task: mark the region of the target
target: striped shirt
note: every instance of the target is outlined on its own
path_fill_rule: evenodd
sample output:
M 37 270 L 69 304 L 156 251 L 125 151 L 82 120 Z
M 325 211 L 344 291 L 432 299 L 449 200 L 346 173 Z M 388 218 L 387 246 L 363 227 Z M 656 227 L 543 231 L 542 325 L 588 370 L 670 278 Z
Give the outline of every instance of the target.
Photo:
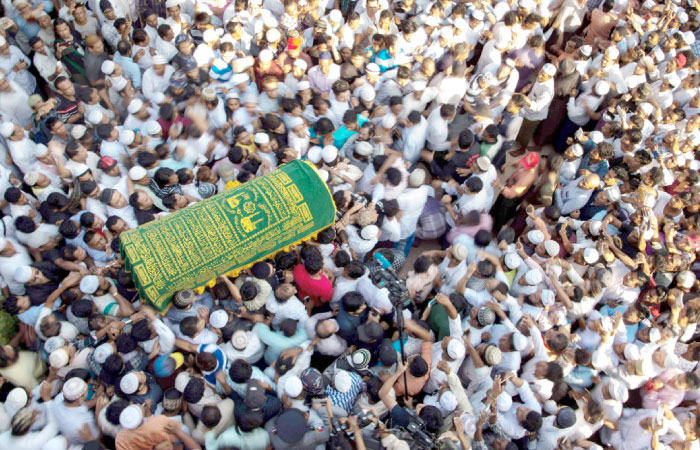
M 359 393 L 363 392 L 365 388 L 365 385 L 360 376 L 355 373 L 348 372 L 352 381 L 351 386 L 349 391 L 344 393 L 339 392 L 330 385 L 327 387 L 325 392 L 330 399 L 332 404 L 335 406 L 343 409 L 349 413 L 352 409 L 355 401 Z

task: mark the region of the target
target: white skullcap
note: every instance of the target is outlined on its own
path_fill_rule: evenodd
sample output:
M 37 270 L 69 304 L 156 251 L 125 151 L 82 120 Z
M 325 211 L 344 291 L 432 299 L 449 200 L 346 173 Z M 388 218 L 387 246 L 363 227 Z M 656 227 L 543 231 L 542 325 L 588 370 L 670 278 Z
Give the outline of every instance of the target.
M 322 156 L 322 160 L 326 163 L 330 163 L 334 161 L 335 161 L 338 156 L 338 150 L 335 146 L 331 145 L 326 145 L 328 146 L 323 147 L 321 155 Z
M 453 26 L 456 28 L 461 31 L 463 31 L 467 30 L 469 26 L 465 19 L 461 18 L 454 19 Z
M 599 236 L 602 229 L 602 222 L 599 220 L 591 220 L 589 223 L 589 231 L 591 235 L 595 236 Z
M 224 309 L 220 309 L 215 311 L 210 315 L 209 322 L 212 327 L 218 329 L 222 328 L 227 325 L 228 319 L 228 314 Z
M 504 256 L 504 262 L 507 268 L 511 270 L 515 270 L 522 264 L 522 260 L 518 254 L 514 252 L 506 252 Z
M 156 92 L 152 95 L 151 99 L 154 103 L 160 105 L 164 103 L 166 99 L 165 93 L 161 92 Z
M 299 82 L 297 88 L 298 86 L 298 91 L 302 91 L 305 90 L 310 89 L 310 82 L 306 80 Z
M 157 121 L 153 120 L 148 120 L 150 121 L 147 121 L 144 127 L 146 131 L 149 135 L 155 135 L 161 132 L 162 132 L 162 130 L 161 126 Z
M 609 202 L 615 202 L 619 201 L 620 197 L 620 191 L 618 187 L 616 186 L 612 186 L 612 187 L 605 189 L 606 197 Z
M 375 225 L 368 225 L 361 229 L 361 237 L 366 240 L 372 240 L 377 238 L 379 230 L 377 226 Z
M 318 146 L 312 146 L 308 151 L 306 155 L 307 159 L 311 162 L 315 164 L 319 163 L 321 160 L 322 148 Z
M 266 39 L 268 43 L 274 42 L 278 41 L 281 37 L 281 36 L 280 32 L 275 28 L 271 28 L 273 29 L 269 29 L 266 33 Z
M 608 382 L 608 391 L 611 397 L 615 400 L 623 403 L 628 400 L 629 394 L 627 387 L 625 386 L 623 382 L 610 378 Z
M 110 355 L 114 354 L 114 346 L 109 342 L 105 342 L 107 343 L 102 344 L 95 349 L 93 354 L 93 358 L 98 364 L 103 364 Z
M 376 94 L 375 89 L 368 85 L 360 89 L 360 99 L 367 102 L 373 101 L 376 97 Z
M 263 62 L 271 62 L 273 58 L 273 54 L 270 50 L 266 49 L 263 49 L 259 54 L 259 60 Z
M 303 125 L 304 123 L 303 119 L 299 117 L 290 117 L 288 120 L 288 125 L 289 129 L 292 129 L 300 125 Z
M 7 44 L 7 43 L 6 39 L 2 36 L 0 36 L 0 46 L 3 46 Z M 19 3 L 20 2 L 16 2 L 15 4 Z
M 583 147 L 579 144 L 573 144 L 570 148 L 573 155 L 578 158 L 579 156 L 580 158 L 583 154 Z
M 661 339 L 661 334 L 658 328 L 651 328 L 649 332 L 649 339 L 652 344 L 657 342 Z
M 596 83 L 595 87 L 595 91 L 596 95 L 601 97 L 607 95 L 610 90 L 610 84 L 605 80 L 600 80 Z
M 550 239 L 544 242 L 544 246 L 547 253 L 550 257 L 553 257 L 558 255 L 560 250 L 560 245 L 555 241 Z
M 605 50 L 605 54 L 608 58 L 615 59 L 619 57 L 619 51 L 617 47 L 615 46 L 610 46 Z
M 265 145 L 263 144 L 268 144 L 270 141 L 269 135 L 266 133 L 256 133 L 254 136 L 254 141 L 256 144 L 260 144 Z
M 103 119 L 104 115 L 101 111 L 97 109 L 93 109 L 88 113 L 87 117 L 87 121 L 93 125 L 97 125 L 101 123 Z
M 11 408 L 14 412 L 18 411 L 26 406 L 28 401 L 28 395 L 25 389 L 20 387 L 16 387 L 8 393 L 5 402 L 5 408 Z
M 681 24 L 685 24 L 689 20 L 689 16 L 688 15 L 684 10 L 680 10 L 677 14 L 677 18 Z
M 303 385 L 301 379 L 297 376 L 291 375 L 285 382 L 284 387 L 284 391 L 287 396 L 292 398 L 296 398 L 302 393 L 303 389 Z
M 547 307 L 552 306 L 555 302 L 555 294 L 552 290 L 548 289 L 543 289 L 541 294 L 541 298 L 543 306 Z
M 545 237 L 542 231 L 538 230 L 532 230 L 528 232 L 527 237 L 530 243 L 534 245 L 538 245 L 544 242 L 545 238 Z
M 140 180 L 146 176 L 147 174 L 147 170 L 141 166 L 133 166 L 129 171 L 129 177 L 132 181 L 136 181 Z
M 122 392 L 128 395 L 135 393 L 139 387 L 139 380 L 137 375 L 133 372 L 129 372 L 129 373 L 125 375 L 121 378 L 119 386 Z
M 538 8 L 534 0 L 519 0 L 517 5 L 521 8 L 530 10 Z
M 167 64 L 167 60 L 163 55 L 157 54 L 152 57 L 152 61 L 154 65 L 163 65 Z
M 396 125 L 397 121 L 396 117 L 392 114 L 388 114 L 384 115 L 381 121 L 381 126 L 386 129 L 393 129 Z
M 454 35 L 453 31 L 451 27 L 445 27 L 441 29 L 439 33 L 439 37 L 445 39 L 451 39 Z
M 522 334 L 517 331 L 513 333 L 513 337 L 512 340 L 513 346 L 516 351 L 520 351 L 524 350 L 527 346 L 528 341 L 526 337 Z
M 476 164 L 478 168 L 486 172 L 491 165 L 491 160 L 486 156 L 481 156 L 476 159 Z
M 119 76 L 120 77 L 112 78 L 111 81 L 111 86 L 115 91 L 120 92 L 127 86 L 128 81 L 125 77 Z
M 183 371 L 178 374 L 175 380 L 174 386 L 177 391 L 181 393 L 183 393 L 190 379 L 191 378 L 189 373 L 185 371 Z
M 352 379 L 350 375 L 346 370 L 340 370 L 336 372 L 334 378 L 333 383 L 336 390 L 341 393 L 345 393 L 349 392 L 352 386 Z
M 328 182 L 330 175 L 328 171 L 324 169 L 319 169 L 318 172 L 321 178 L 324 182 Z
M 30 186 L 34 186 L 38 180 L 39 176 L 39 173 L 35 171 L 30 171 L 32 172 L 28 172 L 24 175 L 23 180 L 26 184 Z
M 75 401 L 83 395 L 87 389 L 87 384 L 82 379 L 77 377 L 73 377 L 65 382 L 62 388 L 62 392 L 66 400 L 71 401 Z
M 415 168 L 411 173 L 409 177 L 409 184 L 411 187 L 416 188 L 424 184 L 426 178 L 426 174 L 424 170 L 420 168 Z
M 659 47 L 656 47 L 652 52 L 654 59 L 657 63 L 664 61 L 666 57 L 663 50 Z
M 16 282 L 23 284 L 29 282 L 33 273 L 32 268 L 28 265 L 18 265 L 14 272 L 14 278 Z
M 692 31 L 686 31 L 681 34 L 683 40 L 686 45 L 692 45 L 695 41 L 696 40 L 695 36 Z
M 439 23 L 438 19 L 432 16 L 427 16 L 423 22 L 424 26 L 435 27 L 439 26 L 440 23 Z
M 14 124 L 10 122 L 4 122 L 0 127 L 0 133 L 3 137 L 8 138 L 14 133 Z
M 458 261 L 462 261 L 466 259 L 468 255 L 468 250 L 466 246 L 460 243 L 453 243 L 451 247 L 450 246 L 450 251 L 453 257 Z
M 248 346 L 249 340 L 248 336 L 246 332 L 242 330 L 238 330 L 233 333 L 231 338 L 231 342 L 234 348 L 239 351 L 244 350 Z
M 202 38 L 205 43 L 214 42 L 219 39 L 219 35 L 217 33 L 215 29 L 211 28 L 206 30 L 205 30 L 203 34 L 202 33 Z
M 592 46 L 588 45 L 584 45 L 579 48 L 580 53 L 584 56 L 590 56 L 592 53 Z
M 597 130 L 593 131 L 589 134 L 590 139 L 596 144 L 603 142 L 605 138 L 604 137 L 603 133 Z
M 134 114 L 135 114 L 140 111 L 144 104 L 142 100 L 138 98 L 134 98 L 129 104 L 127 109 L 129 113 Z
M 648 116 L 652 114 L 653 112 L 653 107 L 650 103 L 646 102 L 642 103 L 639 106 L 643 113 Z
M 182 0 L 167 0 L 165 4 L 166 8 L 170 8 L 172 7 L 179 6 L 182 2 Z
M 677 87 L 681 84 L 681 80 L 679 76 L 675 73 L 669 73 L 664 76 L 664 79 L 670 84 L 672 88 L 676 88 Z
M 592 248 L 586 248 L 583 252 L 583 257 L 585 262 L 589 264 L 593 264 L 597 262 L 599 259 L 599 253 L 596 249 Z
M 446 412 L 450 413 L 456 409 L 458 404 L 457 400 L 454 394 L 450 391 L 446 391 L 440 396 L 439 403 L 441 408 Z
M 629 361 L 633 360 L 637 360 L 640 359 L 640 351 L 638 346 L 632 343 L 627 343 L 624 348 L 623 353 L 625 359 Z
M 460 339 L 451 339 L 448 344 L 447 349 L 447 355 L 454 360 L 459 360 L 465 357 L 466 351 L 464 344 Z
M 307 63 L 303 60 L 301 59 L 296 59 L 293 64 L 293 66 L 297 67 L 305 71 L 308 67 Z
M 366 65 L 365 70 L 368 74 L 369 73 L 379 74 L 381 70 L 380 70 L 379 66 L 375 63 L 370 63 Z
M 675 278 L 676 284 L 680 287 L 687 289 L 692 288 L 695 283 L 696 279 L 696 275 L 692 272 L 688 270 L 683 270 L 677 274 Z
M 136 135 L 134 131 L 126 129 L 122 129 L 119 134 L 119 142 L 124 145 L 127 146 L 131 145 L 134 141 Z
M 427 86 L 426 82 L 421 80 L 417 80 L 412 82 L 411 85 L 414 91 L 421 91 L 425 90 Z
M 237 73 L 233 75 L 232 76 L 230 80 L 233 85 L 237 85 L 242 84 L 248 82 L 250 78 L 249 77 L 246 73 Z
M 60 348 L 64 347 L 67 343 L 66 339 L 62 337 L 58 336 L 53 336 L 46 340 L 43 347 L 45 351 L 49 354 Z
M 483 21 L 484 17 L 484 12 L 480 10 L 476 10 L 471 13 L 471 17 L 477 20 L 482 21 Z
M 143 413 L 141 408 L 137 405 L 133 404 L 128 406 L 120 412 L 119 421 L 120 425 L 126 429 L 131 430 L 139 427 L 143 420 Z
M 89 295 L 94 293 L 98 290 L 99 286 L 99 280 L 97 276 L 93 275 L 88 275 L 83 277 L 80 283 L 80 288 L 81 292 Z
M 509 410 L 512 406 L 512 398 L 507 392 L 503 392 L 497 397 L 496 406 L 498 411 L 504 412 Z
M 542 282 L 542 276 L 540 272 L 536 270 L 529 270 L 529 271 L 525 273 L 524 278 L 525 276 L 525 281 L 531 286 L 535 286 Z
M 114 62 L 110 60 L 107 60 L 102 63 L 101 67 L 101 71 L 106 75 L 111 75 L 115 70 L 116 66 Z
M 330 20 L 335 23 L 339 23 L 342 19 L 342 15 L 341 11 L 337 9 L 334 9 L 330 11 L 329 16 Z
M 49 363 L 51 367 L 56 368 L 60 368 L 64 367 L 68 364 L 70 360 L 70 356 L 67 350 L 63 348 L 60 348 L 53 351 L 49 356 Z
M 552 77 L 557 74 L 556 73 L 556 68 L 553 64 L 549 63 L 546 63 L 542 68 L 543 72 L 551 77 Z

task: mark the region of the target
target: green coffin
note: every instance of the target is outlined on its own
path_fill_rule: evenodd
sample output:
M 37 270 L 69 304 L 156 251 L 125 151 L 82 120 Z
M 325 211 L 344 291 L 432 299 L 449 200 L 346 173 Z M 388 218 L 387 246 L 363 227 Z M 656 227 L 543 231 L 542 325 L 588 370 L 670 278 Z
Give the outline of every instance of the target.
M 121 255 L 126 267 L 131 273 L 141 296 L 160 311 L 167 310 L 174 292 L 185 289 L 202 289 L 208 285 L 212 286 L 218 276 L 225 274 L 234 276 L 256 262 L 272 256 L 277 252 L 310 238 L 323 229 L 334 223 L 336 209 L 330 192 L 313 165 L 304 160 L 297 160 L 282 166 L 276 171 L 248 182 L 184 209 L 124 233 L 120 237 Z

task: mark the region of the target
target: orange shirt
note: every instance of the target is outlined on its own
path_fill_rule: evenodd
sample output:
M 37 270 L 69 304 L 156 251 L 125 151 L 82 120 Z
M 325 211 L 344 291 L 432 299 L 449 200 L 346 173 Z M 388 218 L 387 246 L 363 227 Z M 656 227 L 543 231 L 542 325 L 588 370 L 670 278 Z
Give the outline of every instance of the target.
M 134 430 L 123 429 L 116 435 L 115 444 L 117 450 L 151 450 L 160 443 L 166 440 L 171 440 L 171 436 L 165 431 L 165 426 L 171 419 L 166 416 L 161 415 L 149 418 L 140 426 Z

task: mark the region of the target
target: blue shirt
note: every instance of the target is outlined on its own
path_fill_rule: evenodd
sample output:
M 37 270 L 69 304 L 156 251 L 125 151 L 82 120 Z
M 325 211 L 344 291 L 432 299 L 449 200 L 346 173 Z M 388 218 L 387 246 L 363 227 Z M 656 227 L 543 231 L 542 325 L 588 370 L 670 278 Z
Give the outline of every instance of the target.
M 283 333 L 272 331 L 269 326 L 259 323 L 253 327 L 253 331 L 267 347 L 264 353 L 264 357 L 265 361 L 268 365 L 275 361 L 284 350 L 298 346 L 308 339 L 304 326 L 298 326 L 295 334 L 290 337 L 286 337 Z
M 348 130 L 346 126 L 344 125 L 333 133 L 334 142 L 333 145 L 338 149 L 342 148 L 348 139 L 353 135 L 358 133 L 358 131 L 354 131 Z M 369 121 L 367 118 L 357 113 L 358 128 L 362 126 L 365 123 Z
M 198 349 L 198 353 L 206 352 L 214 355 L 217 361 L 216 367 L 211 372 L 202 371 L 205 380 L 212 385 L 216 387 L 216 375 L 218 371 L 226 368 L 227 363 L 227 359 L 224 353 L 221 348 L 214 344 L 201 344 Z
M 133 87 L 137 89 L 141 87 L 141 71 L 138 65 L 130 57 L 126 57 L 122 56 L 119 52 L 116 52 L 113 57 L 113 61 L 120 66 L 123 70 L 124 74 L 127 78 L 131 80 Z

